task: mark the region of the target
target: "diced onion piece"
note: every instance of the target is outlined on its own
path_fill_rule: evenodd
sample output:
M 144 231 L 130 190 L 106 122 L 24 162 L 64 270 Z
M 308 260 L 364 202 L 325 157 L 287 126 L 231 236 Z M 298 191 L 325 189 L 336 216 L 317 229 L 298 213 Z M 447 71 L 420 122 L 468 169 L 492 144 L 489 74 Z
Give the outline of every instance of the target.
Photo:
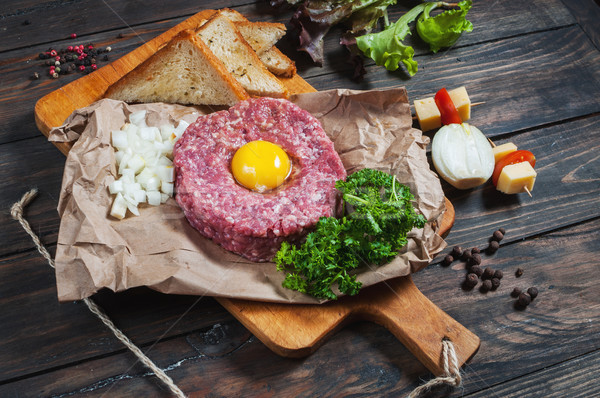
M 129 120 L 132 124 L 140 126 L 145 126 L 146 124 L 145 120 L 147 111 L 145 110 L 140 110 L 142 111 L 137 111 L 130 114 L 129 116 Z
M 122 193 L 124 190 L 123 183 L 124 182 L 120 180 L 116 180 L 109 184 L 109 192 L 112 194 Z
M 175 128 L 171 125 L 166 124 L 160 126 L 160 133 L 163 141 L 166 140 L 168 140 L 172 133 L 173 135 Z
M 175 127 L 174 133 L 177 138 L 180 138 L 181 136 L 185 131 L 189 125 L 190 124 L 183 120 L 181 120 L 176 128 Z
M 128 209 L 128 204 L 120 193 L 117 193 L 117 194 L 114 200 L 111 208 L 110 215 L 118 219 L 122 219 L 125 217 L 127 209 Z
M 172 166 L 166 166 L 158 165 L 160 166 L 156 166 L 155 171 L 156 169 L 156 174 L 160 179 L 161 181 L 170 183 L 174 181 L 175 174 L 174 171 L 174 167 Z
M 466 123 L 452 124 L 440 128 L 433 138 L 432 147 L 432 157 L 434 165 L 439 175 L 450 184 L 459 189 L 468 189 L 484 184 L 491 176 L 494 169 L 494 155 L 491 147 L 486 137 L 479 129 Z
M 124 148 L 128 146 L 127 137 L 127 133 L 121 130 L 116 130 L 111 132 L 112 138 L 112 145 L 116 148 Z
M 137 154 L 135 154 L 128 160 L 127 165 L 128 168 L 133 170 L 135 174 L 139 173 L 145 166 L 145 161 L 143 157 Z
M 157 206 L 161 204 L 161 193 L 158 191 L 147 191 L 146 193 L 147 197 L 147 201 L 149 205 Z
M 139 111 L 130 114 L 128 123 L 124 124 L 120 130 L 112 131 L 112 143 L 115 150 L 115 158 L 118 168 L 118 173 L 121 177 L 109 185 L 109 192 L 116 195 L 110 214 L 122 220 L 128 210 L 135 215 L 139 215 L 138 203 L 146 203 L 156 206 L 167 201 L 174 193 L 174 182 L 175 178 L 172 157 L 172 153 L 175 142 L 185 131 L 190 124 L 181 120 L 176 127 L 168 124 L 161 125 L 160 128 L 146 125 L 146 111 Z
M 160 187 L 161 183 L 160 179 L 155 176 L 151 177 L 147 180 L 145 188 L 148 190 L 158 190 Z
M 170 196 L 173 196 L 174 188 L 174 184 L 170 182 L 167 182 L 163 181 L 161 185 L 161 191 L 166 194 Z

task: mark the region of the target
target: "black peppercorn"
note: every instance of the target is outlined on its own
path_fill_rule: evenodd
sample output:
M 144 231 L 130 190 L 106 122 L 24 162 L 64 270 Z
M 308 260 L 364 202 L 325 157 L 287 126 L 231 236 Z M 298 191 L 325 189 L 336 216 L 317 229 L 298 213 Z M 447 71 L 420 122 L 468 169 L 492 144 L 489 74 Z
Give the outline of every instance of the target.
M 442 264 L 442 265 L 447 266 L 451 264 L 454 260 L 454 257 L 451 255 L 449 254 L 445 256 L 443 261 Z
M 521 277 L 523 275 L 524 271 L 522 268 L 517 268 L 516 273 L 515 271 L 515 276 L 517 277 Z
M 505 233 L 505 229 L 501 227 L 501 228 L 498 229 L 498 231 L 504 235 Z
M 468 261 L 469 261 L 470 265 L 480 265 L 482 261 L 481 257 L 479 254 L 475 253 L 476 254 L 472 254 Z
M 108 55 L 104 55 L 102 59 L 104 61 L 109 61 L 109 57 Z
M 30 25 L 31 23 L 31 21 L 27 19 L 23 21 L 22 25 Z
M 503 272 L 500 270 L 496 270 L 494 273 L 494 278 L 501 279 L 503 278 Z
M 525 307 L 530 304 L 531 300 L 531 298 L 528 294 L 524 293 L 520 293 L 518 297 L 518 301 L 517 302 L 519 306 Z
M 467 249 L 463 251 L 462 258 L 463 260 L 467 260 L 471 258 L 472 254 L 470 250 L 468 249 Z
M 538 289 L 535 287 L 530 287 L 527 291 L 527 292 L 531 298 L 531 300 L 535 299 L 537 297 L 538 293 Z
M 476 247 L 474 247 L 471 249 L 471 253 L 474 254 L 478 254 L 480 253 L 480 249 Z
M 496 252 L 499 248 L 499 244 L 498 241 L 494 240 L 492 240 L 489 245 L 487 251 L 492 254 Z
M 463 249 L 459 246 L 454 246 L 452 250 L 451 255 L 456 258 L 460 258 L 461 257 L 463 253 Z
M 494 277 L 494 271 L 492 268 L 488 267 L 486 267 L 483 272 L 482 277 L 482 279 L 488 280 Z
M 496 290 L 500 285 L 500 279 L 494 277 L 494 278 L 491 279 L 492 290 Z
M 493 233 L 492 239 L 499 242 L 500 241 L 502 240 L 504 236 L 503 233 L 498 230 Z
M 483 270 L 479 265 L 475 265 L 470 268 L 470 272 L 475 274 L 479 277 L 483 274 Z
M 477 285 L 478 281 L 478 276 L 473 273 L 468 273 L 464 282 L 464 288 L 469 290 L 473 288 Z
M 521 288 L 515 287 L 511 293 L 511 295 L 513 298 L 517 298 L 522 292 Z
M 481 292 L 487 292 L 492 289 L 492 282 L 489 280 L 484 280 L 480 288 Z
M 44 60 L 49 58 L 49 55 L 45 53 L 40 53 L 39 52 L 38 57 L 40 60 Z

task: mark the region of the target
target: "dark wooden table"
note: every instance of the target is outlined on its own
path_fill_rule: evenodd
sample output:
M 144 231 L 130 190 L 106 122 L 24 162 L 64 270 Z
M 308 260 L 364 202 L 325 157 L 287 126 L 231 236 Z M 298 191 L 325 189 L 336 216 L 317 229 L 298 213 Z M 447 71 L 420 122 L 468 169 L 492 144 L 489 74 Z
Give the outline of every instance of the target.
M 504 227 L 507 233 L 497 254 L 484 257 L 484 265 L 504 271 L 501 288 L 488 294 L 460 289 L 465 273 L 462 262 L 445 268 L 437 258 L 428 268 L 414 275 L 415 284 L 437 305 L 481 338 L 481 349 L 465 368 L 462 388 L 437 390 L 432 396 L 518 397 L 600 397 L 600 231 L 600 5 L 592 0 L 476 1 L 468 17 L 476 27 L 451 49 L 434 55 L 414 40 L 420 71 L 412 79 L 368 63 L 366 79 L 357 83 L 351 79 L 351 69 L 338 42 L 340 30 L 334 28 L 325 41 L 325 67 L 311 66 L 305 54 L 295 52 L 286 37 L 281 48 L 297 62 L 300 75 L 317 89 L 406 86 L 411 100 L 433 93 L 441 87 L 466 86 L 473 100 L 486 103 L 473 109 L 472 122 L 497 143 L 510 142 L 536 153 L 538 177 L 532 196 L 499 194 L 489 183 L 471 191 L 458 191 L 445 184 L 443 189 L 456 208 L 457 221 L 447 239 L 449 246 L 484 247 L 495 228 Z M 50 47 L 60 48 L 74 43 L 113 47 L 109 57 L 114 60 L 204 8 L 232 7 L 253 20 L 289 22 L 291 11 L 275 11 L 264 1 L 155 1 L 135 2 L 78 0 L 65 2 L 30 0 L 0 5 L 0 116 L 0 222 L 0 397 L 74 396 L 169 396 L 168 390 L 91 314 L 82 302 L 57 303 L 54 273 L 17 222 L 9 216 L 10 206 L 34 186 L 40 194 L 25 212 L 33 228 L 53 254 L 60 222 L 56 210 L 65 157 L 37 131 L 33 111 L 37 99 L 79 77 L 77 73 L 51 80 L 36 55 Z M 402 396 L 433 376 L 385 328 L 364 321 L 347 326 L 310 357 L 287 360 L 272 353 L 212 298 L 164 295 L 142 288 L 120 293 L 102 291 L 93 297 L 117 325 L 190 396 Z M 515 310 L 510 293 L 514 287 L 538 287 L 540 296 L 524 311 Z M 408 8 L 402 4 L 390 8 L 392 21 Z M 524 268 L 523 277 L 515 278 L 516 268 Z M 36 71 L 42 76 L 37 80 L 30 78 Z

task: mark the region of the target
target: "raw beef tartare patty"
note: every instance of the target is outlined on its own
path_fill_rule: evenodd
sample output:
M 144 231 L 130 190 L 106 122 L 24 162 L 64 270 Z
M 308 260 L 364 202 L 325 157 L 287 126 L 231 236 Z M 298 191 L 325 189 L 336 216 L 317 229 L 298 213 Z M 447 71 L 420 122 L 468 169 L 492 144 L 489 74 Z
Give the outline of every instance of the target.
M 241 102 L 227 110 L 199 117 L 185 132 L 174 147 L 174 164 L 176 172 L 176 199 L 191 225 L 201 233 L 226 249 L 254 261 L 267 261 L 272 259 L 284 240 L 295 242 L 304 236 L 317 222 L 321 216 L 335 216 L 339 209 L 338 193 L 334 186 L 336 180 L 345 179 L 346 172 L 332 142 L 327 136 L 316 118 L 287 100 L 267 98 L 256 98 Z M 254 192 L 238 184 L 232 174 L 230 164 L 237 149 L 249 142 L 257 140 L 265 140 L 279 145 L 285 150 L 292 162 L 292 172 L 286 181 L 276 189 L 265 193 Z

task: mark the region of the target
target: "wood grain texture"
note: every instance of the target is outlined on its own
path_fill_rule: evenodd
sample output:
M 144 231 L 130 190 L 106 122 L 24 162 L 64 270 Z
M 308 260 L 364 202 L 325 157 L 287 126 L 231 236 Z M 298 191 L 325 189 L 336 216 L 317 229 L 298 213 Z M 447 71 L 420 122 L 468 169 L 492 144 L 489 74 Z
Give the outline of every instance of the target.
M 600 386 L 595 375 L 600 374 L 600 349 L 592 353 L 578 357 L 572 360 L 552 366 L 532 375 L 527 375 L 497 386 L 482 390 L 470 396 L 474 398 L 483 398 L 491 396 L 499 396 L 509 398 L 513 397 L 526 398 L 530 397 L 561 398 L 566 397 L 575 398 L 600 397 Z M 576 393 L 572 388 L 576 383 L 577 387 Z
M 594 396 L 600 394 L 592 377 L 598 372 L 600 324 L 597 268 L 599 203 L 598 146 L 598 52 L 596 6 L 592 0 L 507 2 L 477 1 L 469 15 L 476 28 L 449 51 L 432 56 L 422 45 L 415 46 L 420 72 L 412 79 L 371 66 L 363 84 L 353 82 L 335 31 L 324 43 L 328 55 L 324 68 L 312 67 L 287 39 L 281 44 L 299 64 L 300 74 L 318 89 L 407 86 L 410 99 L 435 92 L 441 84 L 450 87 L 466 84 L 474 100 L 487 102 L 473 111 L 473 123 L 500 142 L 515 141 L 523 149 L 534 149 L 542 170 L 532 198 L 504 197 L 487 185 L 475 191 L 459 192 L 444 184 L 444 189 L 456 207 L 457 221 L 448 239 L 448 243 L 484 247 L 491 232 L 502 225 L 508 233 L 498 254 L 484 257 L 484 264 L 505 271 L 501 287 L 495 292 L 463 291 L 460 287 L 465 274 L 462 262 L 446 268 L 433 264 L 411 277 L 419 289 L 438 307 L 482 338 L 482 348 L 465 369 L 464 389 L 434 391 L 429 397 L 490 396 Z M 0 375 L 0 397 L 70 396 L 170 396 L 163 385 L 102 329 L 100 323 L 77 303 L 56 304 L 52 273 L 34 251 L 19 254 L 33 245 L 8 214 L 8 207 L 31 186 L 39 186 L 40 194 L 27 210 L 27 216 L 46 244 L 55 243 L 59 220 L 55 210 L 64 157 L 39 134 L 32 117 L 35 101 L 79 76 L 74 74 L 56 79 L 29 80 L 33 71 L 44 71 L 33 58 L 38 52 L 72 43 L 68 35 L 76 31 L 82 44 L 112 45 L 112 61 L 182 21 L 207 4 L 177 0 L 177 9 L 162 13 L 138 12 L 137 6 L 163 10 L 166 4 L 155 2 L 116 4 L 126 23 L 110 20 L 103 3 L 82 0 L 50 1 L 27 0 L 0 4 L 3 49 L 0 53 L 0 187 L 1 191 L 0 300 L 1 339 L 0 359 L 6 363 Z M 96 297 L 117 323 L 191 396 L 402 396 L 432 376 L 391 333 L 377 325 L 363 321 L 348 325 L 306 359 L 279 358 L 212 299 L 202 299 L 179 323 L 175 322 L 197 298 L 166 296 L 144 290 L 119 293 L 103 292 Z M 252 19 L 289 22 L 290 12 L 276 13 L 264 1 L 236 7 Z M 515 311 L 509 293 L 514 286 L 540 288 L 540 297 L 524 311 Z M 107 23 L 101 27 L 90 15 L 104 15 Z M 525 274 L 517 280 L 513 273 L 517 266 L 525 267 Z M 401 3 L 391 9 L 392 20 L 405 7 Z M 89 15 L 81 15 L 80 5 L 85 4 Z M 21 26 L 23 18 L 29 18 L 33 24 Z M 133 21 L 135 33 L 124 24 Z
M 600 233 L 593 221 L 532 239 L 518 241 L 490 256 L 484 256 L 484 265 L 505 271 L 499 290 L 483 294 L 477 290 L 465 291 L 460 288 L 465 272 L 461 263 L 445 268 L 437 266 L 429 267 L 413 276 L 415 283 L 431 301 L 482 338 L 482 345 L 479 352 L 465 370 L 464 388 L 453 393 L 444 390 L 444 396 L 461 396 L 486 389 L 489 397 L 503 383 L 517 381 L 520 375 L 532 375 L 600 349 L 600 298 L 597 294 L 597 280 L 589 277 L 597 268 L 596 254 L 600 249 Z M 273 353 L 232 319 L 220 321 L 213 326 L 173 336 L 144 349 L 175 381 L 189 396 L 232 396 L 243 392 L 244 396 L 346 396 L 354 394 L 366 396 L 403 396 L 429 377 L 426 370 L 393 335 L 375 324 L 360 322 L 347 326 L 309 357 L 300 359 L 283 358 Z M 0 385 L 0 396 L 6 396 L 15 391 L 27 396 L 72 394 L 76 396 L 130 395 L 134 392 L 158 396 L 169 396 L 158 381 L 137 364 L 131 354 L 122 350 L 112 351 L 105 347 L 105 355 L 91 357 L 73 349 L 71 365 Z M 509 293 L 516 286 L 525 288 L 536 285 L 540 291 L 538 298 L 524 311 L 516 311 Z M 134 311 L 118 311 L 134 324 L 139 315 Z M 520 278 L 513 277 L 516 267 L 525 267 L 525 274 Z M 564 390 L 579 383 L 579 379 L 565 380 Z M 49 327 L 45 340 L 61 335 Z M 42 342 L 32 338 L 30 343 L 36 348 Z M 27 358 L 15 358 L 13 363 L 25 362 Z M 162 319 L 161 312 L 154 314 L 157 321 Z M 202 322 L 202 315 L 198 313 L 197 321 Z M 60 344 L 68 347 L 68 340 Z

